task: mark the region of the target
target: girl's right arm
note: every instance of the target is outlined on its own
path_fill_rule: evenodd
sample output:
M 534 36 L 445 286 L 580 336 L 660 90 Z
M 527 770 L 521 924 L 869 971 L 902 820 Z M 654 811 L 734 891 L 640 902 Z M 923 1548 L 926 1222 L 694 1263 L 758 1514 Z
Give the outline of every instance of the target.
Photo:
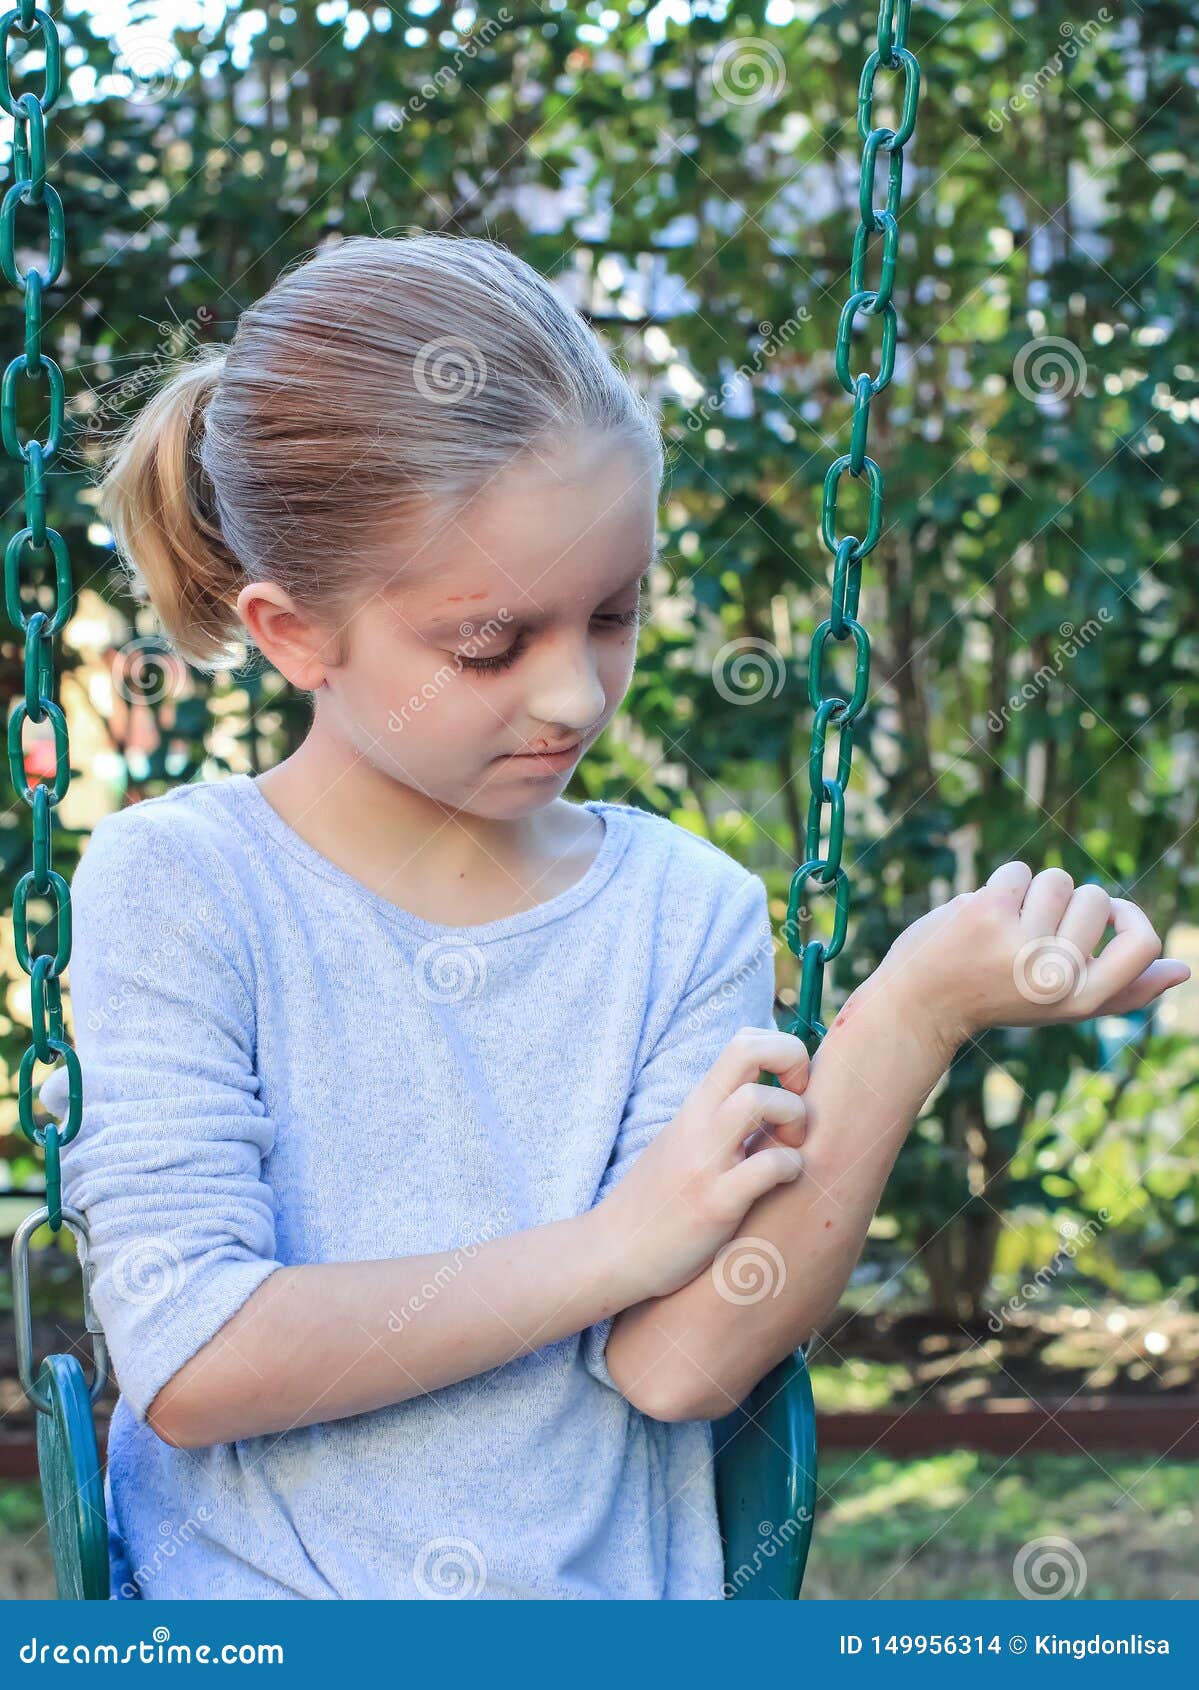
M 655 1138 L 617 1188 L 587 1213 L 449 1252 L 387 1260 L 277 1267 L 226 1323 L 157 1393 L 146 1419 L 159 1438 L 178 1447 L 197 1447 L 271 1433 L 378 1409 L 483 1372 L 602 1321 L 635 1303 L 673 1291 L 709 1263 L 759 1196 L 799 1173 L 804 1104 L 794 1091 L 731 1081 L 701 1110 L 686 1108 Z M 760 1065 L 789 1072 L 797 1088 L 807 1067 L 803 1045 L 789 1034 L 754 1034 Z M 747 1155 L 742 1146 L 764 1120 L 788 1143 L 762 1142 Z

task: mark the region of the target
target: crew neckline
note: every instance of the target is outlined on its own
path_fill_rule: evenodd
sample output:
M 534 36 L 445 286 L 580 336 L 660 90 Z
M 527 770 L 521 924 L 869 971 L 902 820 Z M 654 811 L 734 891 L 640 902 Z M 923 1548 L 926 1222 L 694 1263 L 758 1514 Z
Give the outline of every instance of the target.
M 566 890 L 530 908 L 483 924 L 459 925 L 432 922 L 377 893 L 312 846 L 274 808 L 249 773 L 233 773 L 214 785 L 238 798 L 262 828 L 299 863 L 396 925 L 428 939 L 460 938 L 475 944 L 501 939 L 557 920 L 590 899 L 609 878 L 629 840 L 620 806 L 604 800 L 586 799 L 578 806 L 600 816 L 605 828 L 598 850 L 582 877 Z

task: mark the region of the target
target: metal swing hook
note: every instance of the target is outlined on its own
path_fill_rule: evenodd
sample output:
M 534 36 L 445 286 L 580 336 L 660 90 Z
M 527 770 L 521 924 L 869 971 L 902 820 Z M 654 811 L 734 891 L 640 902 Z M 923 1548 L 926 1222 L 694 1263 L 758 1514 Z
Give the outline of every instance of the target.
M 49 1398 L 34 1384 L 32 1312 L 29 1290 L 29 1243 L 33 1233 L 49 1219 L 49 1208 L 44 1205 L 27 1216 L 14 1235 L 11 1254 L 17 1363 L 20 1382 L 27 1397 L 41 1413 L 51 1413 Z M 102 1327 L 95 1312 L 91 1295 L 94 1270 L 90 1255 L 90 1235 L 85 1215 L 65 1205 L 61 1210 L 62 1219 L 75 1237 L 83 1285 L 84 1324 L 92 1338 L 93 1377 L 88 1394 L 93 1406 L 104 1390 L 109 1378 L 109 1359 Z

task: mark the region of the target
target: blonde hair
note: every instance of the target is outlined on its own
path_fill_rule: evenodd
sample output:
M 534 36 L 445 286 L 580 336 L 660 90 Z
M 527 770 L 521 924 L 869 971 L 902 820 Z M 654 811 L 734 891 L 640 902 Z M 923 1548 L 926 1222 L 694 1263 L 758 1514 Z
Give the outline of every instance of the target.
M 528 452 L 553 456 L 576 435 L 640 447 L 660 481 L 663 465 L 661 434 L 652 406 L 634 390 L 583 318 L 522 259 L 489 239 L 413 234 L 398 238 L 355 236 L 286 270 L 261 300 L 241 314 L 229 348 L 208 350 L 174 367 L 166 381 L 106 451 L 98 505 L 139 598 L 151 601 L 174 648 L 199 668 L 232 668 L 246 657 L 245 629 L 235 610 L 237 594 L 252 579 L 274 582 L 317 619 L 340 629 L 361 599 L 402 572 L 405 545 L 461 509 L 505 468 Z

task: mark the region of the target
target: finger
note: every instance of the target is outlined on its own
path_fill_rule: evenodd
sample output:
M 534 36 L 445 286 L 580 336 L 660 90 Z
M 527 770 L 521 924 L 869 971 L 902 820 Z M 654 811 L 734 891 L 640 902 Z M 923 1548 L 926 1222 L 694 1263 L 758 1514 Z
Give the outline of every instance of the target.
M 759 1153 L 761 1149 L 772 1143 L 779 1143 L 793 1147 L 799 1147 L 805 1142 L 807 1135 L 807 1115 L 806 1106 L 802 1106 L 799 1112 L 792 1119 L 776 1123 L 759 1123 L 744 1145 L 745 1155 Z
M 1084 957 L 1090 957 L 1103 937 L 1111 918 L 1111 896 L 1104 888 L 1093 883 L 1086 883 L 1076 889 L 1057 928 L 1057 936 L 1075 946 Z
M 806 1105 L 804 1100 L 785 1088 L 750 1083 L 742 1086 L 713 1113 L 712 1124 L 717 1139 L 716 1153 L 726 1158 L 740 1159 L 740 1149 L 747 1137 L 759 1126 L 792 1127 L 806 1119 Z
M 1094 1014 L 1121 1015 L 1142 1008 L 1166 991 L 1190 978 L 1191 969 L 1178 959 L 1164 958 L 1152 962 L 1137 978 L 1107 1001 L 1102 1003 Z
M 1075 890 L 1071 877 L 1063 869 L 1055 867 L 1043 870 L 1032 878 L 1021 907 L 1020 926 L 1025 937 L 1056 933 L 1069 905 Z
M 741 1086 L 757 1079 L 761 1070 L 776 1073 L 789 1092 L 799 1092 L 806 1085 L 808 1058 L 806 1047 L 797 1036 L 774 1029 L 744 1027 L 739 1030 L 719 1054 L 709 1070 L 691 1094 L 703 1108 L 712 1113 Z
M 1130 986 L 1160 955 L 1162 944 L 1147 916 L 1131 900 L 1115 897 L 1110 900 L 1115 936 L 1088 970 L 1087 995 L 1092 1002 L 1106 1003 Z
M 1011 896 L 1018 907 L 1022 902 L 1032 878 L 1032 872 L 1028 865 L 1019 861 L 1013 861 L 1001 865 L 993 871 L 986 883 L 986 887 L 997 889 Z
M 803 1154 L 801 1150 L 780 1146 L 771 1146 L 748 1158 L 722 1176 L 719 1185 L 723 1195 L 744 1215 L 758 1198 L 778 1185 L 795 1180 L 803 1170 Z

